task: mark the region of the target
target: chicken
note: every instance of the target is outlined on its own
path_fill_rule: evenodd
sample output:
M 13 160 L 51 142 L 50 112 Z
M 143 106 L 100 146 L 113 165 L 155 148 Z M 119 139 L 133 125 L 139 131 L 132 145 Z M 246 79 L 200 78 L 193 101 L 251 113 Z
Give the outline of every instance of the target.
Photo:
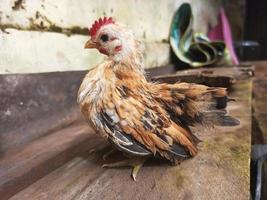
M 157 156 L 170 161 L 171 163 L 176 164 L 185 159 L 195 156 L 198 151 L 197 147 L 198 139 L 193 134 L 189 127 L 197 123 L 202 125 L 206 124 L 206 120 L 204 111 L 213 104 L 203 101 L 202 97 L 209 94 L 214 99 L 222 99 L 222 107 L 225 107 L 226 93 L 226 89 L 210 87 L 203 85 L 184 83 L 169 84 L 148 82 L 143 69 L 142 44 L 134 38 L 133 33 L 123 26 L 118 24 L 111 18 L 104 17 L 96 21 L 89 30 L 90 40 L 85 44 L 85 48 L 94 48 L 98 49 L 100 53 L 107 55 L 107 59 L 102 63 L 90 70 L 84 78 L 78 92 L 77 101 L 85 118 L 94 129 L 111 143 L 117 149 L 129 156 L 127 160 L 104 165 L 106 167 L 114 167 L 128 165 L 133 166 L 132 176 L 135 181 L 137 174 L 147 157 Z

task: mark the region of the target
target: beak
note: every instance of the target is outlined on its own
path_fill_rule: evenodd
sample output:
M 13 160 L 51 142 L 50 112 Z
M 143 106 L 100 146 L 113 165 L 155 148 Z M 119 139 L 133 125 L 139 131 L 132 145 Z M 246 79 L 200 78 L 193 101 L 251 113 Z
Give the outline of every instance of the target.
M 90 39 L 90 40 L 87 41 L 84 47 L 85 48 L 97 48 L 97 44 Z

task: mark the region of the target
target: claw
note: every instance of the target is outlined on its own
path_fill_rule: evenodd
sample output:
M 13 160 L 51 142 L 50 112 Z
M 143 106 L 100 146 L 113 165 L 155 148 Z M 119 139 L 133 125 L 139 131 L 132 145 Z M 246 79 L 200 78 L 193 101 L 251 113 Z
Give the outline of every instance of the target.
M 136 181 L 136 177 L 137 177 L 139 171 L 144 163 L 145 162 L 138 164 L 138 165 L 133 167 L 132 174 L 131 175 L 134 181 Z

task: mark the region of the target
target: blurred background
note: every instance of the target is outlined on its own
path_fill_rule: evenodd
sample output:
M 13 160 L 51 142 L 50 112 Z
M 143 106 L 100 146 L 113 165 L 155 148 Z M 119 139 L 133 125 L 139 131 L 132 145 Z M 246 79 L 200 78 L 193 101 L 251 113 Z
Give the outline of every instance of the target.
M 80 0 L 76 1 L 68 0 L 55 1 L 51 0 L 1 0 L 0 5 L 0 73 L 29 73 L 59 71 L 76 70 L 84 70 L 98 63 L 102 60 L 102 56 L 96 52 L 88 51 L 83 49 L 84 43 L 88 37 L 88 27 L 98 18 L 104 16 L 112 16 L 119 22 L 124 24 L 134 31 L 135 35 L 141 40 L 145 42 L 145 62 L 147 68 L 165 65 L 170 62 L 170 46 L 168 42 L 170 24 L 174 13 L 183 2 L 190 2 L 192 6 L 194 18 L 193 27 L 196 32 L 208 33 L 209 29 L 215 27 L 218 23 L 218 15 L 221 7 L 223 6 L 229 20 L 238 55 L 244 60 L 250 59 L 245 56 L 257 57 L 262 59 L 266 58 L 266 29 L 261 23 L 264 17 L 266 17 L 265 9 L 262 9 L 265 4 L 264 0 L 260 0 L 255 4 L 249 3 L 252 1 L 238 0 L 234 1 L 228 0 L 167 0 L 148 1 L 144 2 L 140 0 L 111 0 L 107 1 L 103 0 Z M 252 56 L 243 50 L 252 46 L 254 52 Z M 262 52 L 258 52 L 261 46 Z M 252 40 L 255 42 L 250 42 L 246 40 Z

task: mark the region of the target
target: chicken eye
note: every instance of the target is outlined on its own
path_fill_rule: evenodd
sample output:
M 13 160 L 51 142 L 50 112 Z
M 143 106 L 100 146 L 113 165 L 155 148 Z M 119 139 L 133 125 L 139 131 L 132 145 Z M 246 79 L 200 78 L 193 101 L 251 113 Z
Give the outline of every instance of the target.
M 107 42 L 109 38 L 107 34 L 102 34 L 104 35 L 101 35 L 100 39 L 104 42 Z

